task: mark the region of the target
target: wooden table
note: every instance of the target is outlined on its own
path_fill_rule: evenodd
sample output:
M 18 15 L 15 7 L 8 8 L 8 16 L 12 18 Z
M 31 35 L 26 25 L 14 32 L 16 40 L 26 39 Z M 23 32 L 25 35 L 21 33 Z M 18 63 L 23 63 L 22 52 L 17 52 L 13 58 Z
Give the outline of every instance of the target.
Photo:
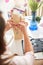
M 43 59 L 35 59 L 34 65 L 43 65 Z
M 35 58 L 34 65 L 43 65 L 43 52 L 37 52 L 39 53 L 35 53 Z

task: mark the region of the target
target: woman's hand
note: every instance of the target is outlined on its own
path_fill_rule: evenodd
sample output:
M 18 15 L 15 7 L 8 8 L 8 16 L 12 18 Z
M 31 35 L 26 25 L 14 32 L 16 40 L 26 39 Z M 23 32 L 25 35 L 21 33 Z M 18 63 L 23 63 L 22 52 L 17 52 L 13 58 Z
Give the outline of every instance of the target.
M 11 28 L 12 28 L 11 24 L 10 23 L 11 19 L 10 21 L 9 19 L 5 25 L 5 32 L 9 30 Z
M 14 30 L 18 28 L 23 32 L 23 35 L 25 33 L 27 29 L 26 30 L 28 23 L 26 22 L 22 21 L 17 24 L 13 23 L 15 22 L 10 22 L 10 23 L 12 27 L 13 29 L 14 27 Z

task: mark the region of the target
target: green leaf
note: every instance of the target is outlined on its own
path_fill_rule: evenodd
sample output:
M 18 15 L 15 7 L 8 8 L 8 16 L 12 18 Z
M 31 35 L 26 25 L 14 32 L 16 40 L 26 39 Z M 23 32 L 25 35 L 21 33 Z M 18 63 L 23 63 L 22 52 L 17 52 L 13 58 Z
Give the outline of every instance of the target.
M 43 0 L 39 5 L 38 8 L 43 4 Z
M 40 3 L 34 0 L 28 0 L 28 3 L 32 11 L 36 11 L 41 5 L 42 4 L 41 2 L 39 6 L 39 4 Z

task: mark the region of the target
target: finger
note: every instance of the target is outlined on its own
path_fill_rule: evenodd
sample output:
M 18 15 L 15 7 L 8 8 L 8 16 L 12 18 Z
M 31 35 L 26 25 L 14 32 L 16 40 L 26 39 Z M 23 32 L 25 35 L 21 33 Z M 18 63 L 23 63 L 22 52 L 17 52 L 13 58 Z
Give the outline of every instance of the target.
M 22 17 L 20 17 L 20 22 L 24 22 L 26 20 Z
M 13 29 L 16 30 L 17 30 L 17 26 L 13 26 Z
M 6 25 L 6 26 L 11 28 L 12 27 L 10 23 L 8 21 Z
M 26 26 L 28 25 L 28 23 L 24 21 L 19 22 L 23 24 Z
M 28 26 L 28 24 L 29 23 L 25 22 L 26 26 Z
M 11 22 L 9 23 L 13 26 L 15 26 L 17 25 L 13 22 Z
M 23 27 L 24 29 L 24 25 L 19 24 L 18 26 L 17 24 L 17 29 L 18 27 L 21 31 Z
M 26 26 L 24 23 L 20 22 L 19 25 L 19 26 L 23 26 L 21 27 Z

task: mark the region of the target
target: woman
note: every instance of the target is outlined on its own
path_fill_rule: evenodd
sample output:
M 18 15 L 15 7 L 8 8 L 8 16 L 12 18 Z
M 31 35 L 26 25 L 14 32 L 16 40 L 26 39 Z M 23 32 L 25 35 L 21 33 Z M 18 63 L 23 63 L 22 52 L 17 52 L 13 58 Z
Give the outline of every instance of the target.
M 31 44 L 27 34 L 26 28 L 26 24 L 24 22 L 18 23 L 20 24 L 16 24 L 13 22 L 8 23 L 14 28 L 14 29 L 18 27 L 22 32 L 24 36 L 25 49 L 24 50 L 25 54 L 23 56 L 19 56 L 16 54 L 12 54 L 14 55 L 7 53 L 7 47 L 4 40 L 4 36 L 5 26 L 5 21 L 1 15 L 0 17 L 0 65 L 33 65 L 34 56 L 33 53 L 34 55 L 33 50 L 32 44 Z

